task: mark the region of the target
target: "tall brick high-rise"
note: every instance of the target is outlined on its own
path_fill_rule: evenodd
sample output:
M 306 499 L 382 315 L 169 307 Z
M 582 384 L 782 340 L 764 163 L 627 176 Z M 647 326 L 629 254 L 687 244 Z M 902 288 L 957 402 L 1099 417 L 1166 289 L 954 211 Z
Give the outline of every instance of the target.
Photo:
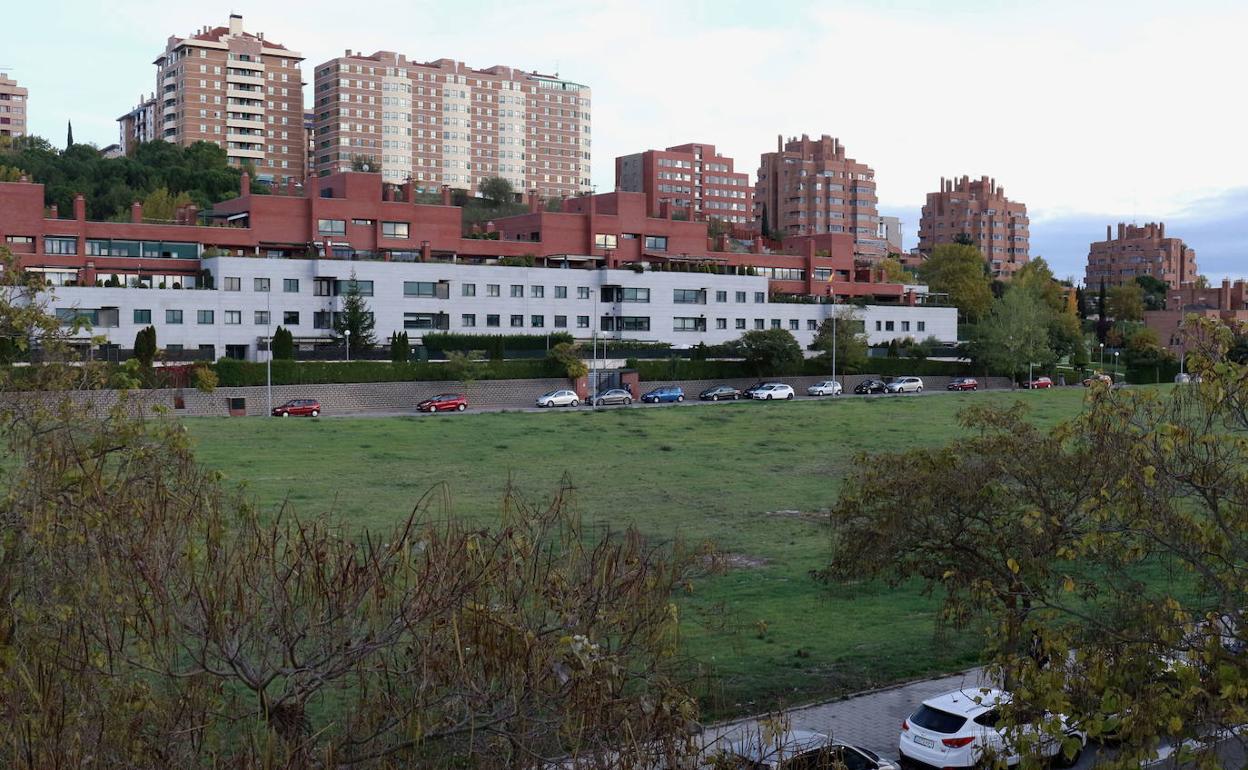
M 748 174 L 734 171 L 734 159 L 716 153 L 714 144 L 689 143 L 660 150 L 653 150 L 617 157 L 615 182 L 618 190 L 645 193 L 650 216 L 660 216 L 660 202 L 666 199 L 674 212 L 682 212 L 692 220 L 717 219 L 726 222 L 745 224 L 753 220 L 753 191 L 749 184 Z
M 18 86 L 17 82 L 4 74 L 0 74 L 0 136 L 9 137 L 20 137 L 28 134 L 28 116 L 27 112 L 28 92 L 26 88 Z
M 547 197 L 569 196 L 590 190 L 591 126 L 591 93 L 588 87 L 561 78 L 499 66 L 478 70 L 447 58 L 422 63 L 408 60 L 404 55 L 386 51 L 365 55 L 347 50 L 345 55 L 316 66 L 314 85 L 315 137 L 315 171 L 322 176 L 367 165 L 390 183 L 410 181 L 419 189 L 427 191 L 443 186 L 474 191 L 481 180 L 495 175 L 509 180 L 517 193 L 535 190 Z
M 755 190 L 755 214 L 775 237 L 822 233 L 848 233 L 854 235 L 856 254 L 874 259 L 887 255 L 887 245 L 879 235 L 879 219 L 874 171 L 870 167 L 847 156 L 845 148 L 838 139 L 825 135 L 815 141 L 804 135 L 799 139 L 777 139 L 777 150 L 761 155 Z
M 1197 280 L 1196 254 L 1180 238 L 1166 237 L 1164 223 L 1150 223 L 1140 226 L 1118 223 L 1116 236 L 1111 225 L 1106 227 L 1106 240 L 1091 243 L 1085 277 L 1085 286 L 1094 289 L 1102 283 L 1111 286 L 1127 283 L 1142 275 L 1148 275 L 1166 283 L 1172 290 Z
M 187 38 L 170 37 L 163 53 L 154 61 L 158 68 L 156 92 L 157 137 L 185 146 L 201 140 L 215 143 L 225 149 L 231 165 L 253 164 L 259 180 L 282 183 L 290 179 L 302 181 L 306 175 L 301 72 L 302 55 L 266 39 L 263 33 L 244 32 L 242 16 L 232 13 L 227 27 L 204 27 Z
M 122 154 L 129 155 L 138 144 L 154 140 L 160 137 L 160 129 L 157 123 L 157 101 L 154 94 L 144 98 L 140 98 L 136 106 L 128 112 L 117 119 L 119 126 L 119 143 Z
M 922 210 L 919 228 L 919 251 L 928 256 L 937 245 L 954 242 L 960 236 L 966 235 L 982 252 L 994 277 L 1007 279 L 1029 261 L 1029 223 L 1025 204 L 1007 199 L 1004 188 L 987 176 L 974 180 L 964 176 L 956 179 L 941 178 L 940 192 L 927 194 L 927 200 Z

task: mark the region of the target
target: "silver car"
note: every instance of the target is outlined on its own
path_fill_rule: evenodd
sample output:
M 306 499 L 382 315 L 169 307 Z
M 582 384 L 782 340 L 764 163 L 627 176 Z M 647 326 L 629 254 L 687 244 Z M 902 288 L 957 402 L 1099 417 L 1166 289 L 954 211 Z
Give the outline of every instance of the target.
M 607 390 L 593 396 L 588 402 L 599 406 L 603 405 L 618 404 L 627 405 L 632 403 L 632 397 L 630 391 L 619 388 Z
M 580 401 L 578 396 L 574 391 L 565 389 L 560 389 L 548 392 L 539 397 L 536 402 L 537 406 L 543 408 L 562 406 L 575 407 L 579 405 Z
M 921 378 L 910 376 L 896 378 L 886 384 L 886 388 L 888 393 L 921 393 L 923 390 L 923 382 Z
M 828 380 L 812 384 L 807 390 L 809 396 L 826 396 L 830 395 L 835 396 L 841 394 L 843 389 L 840 382 L 833 380 Z

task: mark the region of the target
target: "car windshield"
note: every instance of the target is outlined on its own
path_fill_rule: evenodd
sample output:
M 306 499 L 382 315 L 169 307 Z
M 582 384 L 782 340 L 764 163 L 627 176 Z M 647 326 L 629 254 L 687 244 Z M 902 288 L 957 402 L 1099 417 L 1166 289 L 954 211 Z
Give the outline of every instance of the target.
M 551 391 L 543 394 L 542 398 L 546 398 L 553 397 L 559 395 L 562 391 Z
M 924 705 L 923 705 L 911 716 L 910 721 L 921 727 L 934 732 L 950 734 L 957 732 L 966 722 L 966 718 Z
M 454 394 L 440 394 L 433 397 L 433 400 L 441 401 L 452 400 L 458 397 Z

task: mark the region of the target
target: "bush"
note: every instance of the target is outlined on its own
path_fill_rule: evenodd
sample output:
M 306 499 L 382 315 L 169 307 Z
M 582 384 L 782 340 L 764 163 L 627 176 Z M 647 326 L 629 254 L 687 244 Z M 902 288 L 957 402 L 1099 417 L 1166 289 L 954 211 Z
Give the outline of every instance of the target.
M 554 332 L 548 335 L 434 333 L 423 335 L 423 344 L 427 349 L 437 351 L 483 351 L 492 359 L 502 359 L 507 351 L 543 351 L 562 343 L 571 343 L 575 340 L 569 332 Z
M 294 350 L 293 335 L 289 330 L 279 325 L 273 335 L 271 342 L 271 357 L 274 359 L 293 360 L 295 356 Z
M 550 350 L 547 360 L 552 366 L 557 367 L 570 379 L 575 379 L 584 376 L 588 373 L 588 368 L 580 357 L 576 347 L 570 343 L 561 343 Z
M 438 381 L 455 379 L 442 363 L 396 363 L 381 361 L 326 362 L 303 362 L 274 360 L 272 364 L 273 385 L 282 385 L 423 381 Z M 489 380 L 543 378 L 564 376 L 561 370 L 544 360 L 495 361 L 481 364 L 475 374 L 477 380 Z M 266 384 L 266 369 L 263 363 L 222 359 L 214 367 L 221 386 L 257 386 Z

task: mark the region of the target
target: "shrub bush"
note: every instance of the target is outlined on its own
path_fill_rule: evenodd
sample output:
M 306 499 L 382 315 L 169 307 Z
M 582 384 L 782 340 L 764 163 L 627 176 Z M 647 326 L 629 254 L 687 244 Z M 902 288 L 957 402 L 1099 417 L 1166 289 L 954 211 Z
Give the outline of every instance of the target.
M 422 362 L 398 363 L 380 361 L 324 362 L 272 361 L 273 385 L 425 381 L 437 381 L 454 379 L 443 364 Z M 545 360 L 494 361 L 481 364 L 473 376 L 479 380 L 520 379 L 556 377 L 562 376 L 562 371 Z M 220 386 L 257 386 L 266 384 L 266 369 L 263 363 L 223 359 L 214 366 Z

